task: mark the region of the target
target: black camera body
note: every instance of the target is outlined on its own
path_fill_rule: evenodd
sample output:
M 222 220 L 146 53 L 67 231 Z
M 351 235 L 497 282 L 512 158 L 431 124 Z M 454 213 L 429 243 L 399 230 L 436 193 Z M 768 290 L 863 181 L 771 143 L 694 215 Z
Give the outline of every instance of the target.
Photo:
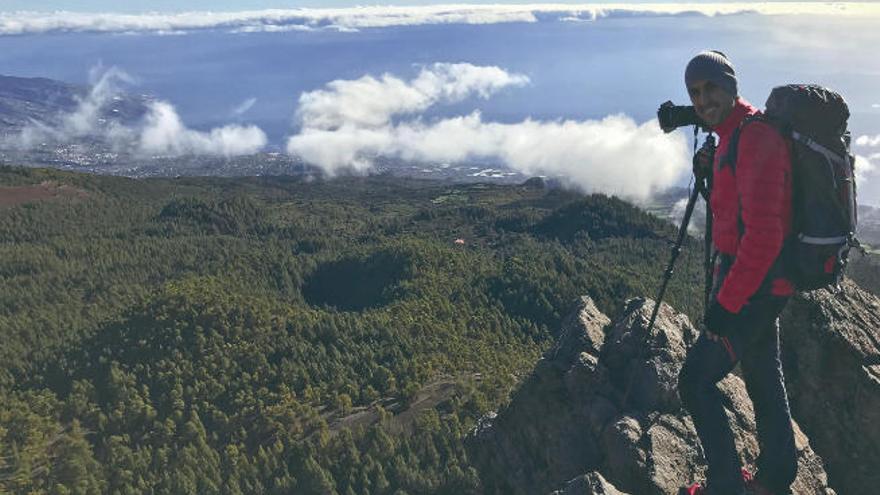
M 661 128 L 664 132 L 669 133 L 680 127 L 695 125 L 707 130 L 708 127 L 697 115 L 693 106 L 679 106 L 668 100 L 658 108 L 657 114 L 659 123 Z

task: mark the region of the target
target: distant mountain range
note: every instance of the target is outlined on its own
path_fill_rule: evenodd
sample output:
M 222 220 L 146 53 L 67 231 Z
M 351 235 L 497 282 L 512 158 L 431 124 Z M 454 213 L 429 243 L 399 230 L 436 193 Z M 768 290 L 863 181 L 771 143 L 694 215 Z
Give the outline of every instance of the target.
M 5 76 L 0 76 L 0 124 L 4 133 L 20 131 L 34 121 L 44 122 L 61 111 L 72 111 L 77 103 L 77 96 L 83 96 L 88 92 L 86 88 L 44 78 L 24 78 Z
M 40 124 L 48 125 L 57 120 L 59 115 L 74 112 L 91 91 L 90 87 L 44 78 L 25 78 L 0 75 L 0 133 L 5 134 L 20 132 L 29 125 Z M 144 116 L 147 110 L 146 103 L 152 99 L 147 95 L 133 95 L 121 93 L 99 109 L 100 118 L 110 121 L 117 121 L 125 124 L 137 121 Z

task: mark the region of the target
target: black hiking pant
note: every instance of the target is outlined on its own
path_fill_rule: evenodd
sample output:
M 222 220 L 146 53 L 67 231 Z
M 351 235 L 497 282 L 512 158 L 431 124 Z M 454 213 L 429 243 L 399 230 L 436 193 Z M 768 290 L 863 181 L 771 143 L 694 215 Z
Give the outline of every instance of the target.
M 754 299 L 742 309 L 742 324 L 728 337 L 714 341 L 702 334 L 689 350 L 679 377 L 679 392 L 682 402 L 692 416 L 708 465 L 708 484 L 713 495 L 739 495 L 744 492 L 740 459 L 737 453 L 731 429 L 723 407 L 723 396 L 716 385 L 740 362 L 748 393 L 754 405 L 760 454 L 757 460 L 758 478 L 764 485 L 778 493 L 788 493 L 797 471 L 797 456 L 780 355 L 778 317 L 789 298 L 765 295 Z

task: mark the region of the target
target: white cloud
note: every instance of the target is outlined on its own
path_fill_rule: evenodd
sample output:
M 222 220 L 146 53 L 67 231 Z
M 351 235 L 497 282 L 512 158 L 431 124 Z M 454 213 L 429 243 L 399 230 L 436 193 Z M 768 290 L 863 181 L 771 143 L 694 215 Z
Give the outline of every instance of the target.
M 458 102 L 474 94 L 484 98 L 508 86 L 521 86 L 529 82 L 526 76 L 511 74 L 497 67 L 480 67 L 465 63 L 455 64 L 439 63 L 423 68 L 416 78 L 408 82 L 386 73 L 378 79 L 368 75 L 356 80 L 337 80 L 327 84 L 327 89 L 303 93 L 300 97 L 297 118 L 304 128 L 334 129 L 346 124 L 361 126 L 374 126 L 388 124 L 393 116 L 423 111 L 439 102 Z
M 880 154 L 875 154 L 868 157 L 857 155 L 855 157 L 855 174 L 857 186 L 862 186 L 867 180 L 869 176 L 873 176 L 877 172 L 875 163 L 880 159 Z
M 0 35 L 9 35 L 63 31 L 176 33 L 201 29 L 227 29 L 234 32 L 284 32 L 297 30 L 332 29 L 348 31 L 366 28 L 436 24 L 486 24 L 520 22 L 591 20 L 618 17 L 686 15 L 700 14 L 708 16 L 753 12 L 768 15 L 811 14 L 829 16 L 880 16 L 880 5 L 869 3 L 815 2 L 720 3 L 625 3 L 591 4 L 473 5 L 387 6 L 371 6 L 329 9 L 302 8 L 298 9 L 278 9 L 232 12 L 200 12 L 127 14 L 59 12 L 0 12 Z
M 345 170 L 364 172 L 370 169 L 375 158 L 383 156 L 415 161 L 456 162 L 478 159 L 496 160 L 527 175 L 543 174 L 563 177 L 586 191 L 599 191 L 644 199 L 654 191 L 671 186 L 688 167 L 688 153 L 684 133 L 664 134 L 653 119 L 640 125 L 625 115 L 612 115 L 600 120 L 525 121 L 511 124 L 484 122 L 480 113 L 428 122 L 416 116 L 407 121 L 391 122 L 390 115 L 424 110 L 436 101 L 454 101 L 483 88 L 489 93 L 518 79 L 500 69 L 470 66 L 466 69 L 440 72 L 449 77 L 425 77 L 424 73 L 443 66 L 439 63 L 408 83 L 391 76 L 384 76 L 381 80 L 362 78 L 355 81 L 333 81 L 320 100 L 334 102 L 315 106 L 312 98 L 300 99 L 309 109 L 305 118 L 300 107 L 302 131 L 288 140 L 287 150 L 333 175 Z M 473 75 L 492 73 L 494 77 L 480 78 Z M 501 86 L 497 81 L 509 81 Z
M 860 204 L 867 204 L 879 206 L 878 199 L 880 196 L 880 170 L 877 169 L 880 164 L 880 153 L 876 153 L 868 156 L 856 155 L 855 164 L 855 172 L 857 188 L 857 199 Z
M 705 227 L 705 216 L 706 214 L 705 203 L 700 197 L 694 207 L 688 226 L 688 232 L 693 235 L 699 235 Z M 674 204 L 667 217 L 674 225 L 680 225 L 683 221 L 687 208 L 688 198 L 682 198 Z
M 257 97 L 250 97 L 245 100 L 240 104 L 233 109 L 231 113 L 232 117 L 239 117 L 249 111 L 253 107 L 257 100 Z
M 871 147 L 875 147 L 880 146 L 880 134 L 874 136 L 863 135 L 858 137 L 855 141 L 855 146 Z
M 265 133 L 255 126 L 247 126 L 229 125 L 206 132 L 189 129 L 183 124 L 172 105 L 166 102 L 155 102 L 151 106 L 138 140 L 138 150 L 144 153 L 175 156 L 192 154 L 199 155 L 221 155 L 225 157 L 252 154 L 261 150 L 268 143 Z
M 82 137 L 94 132 L 102 123 L 100 110 L 120 94 L 120 84 L 130 84 L 134 82 L 133 78 L 117 68 L 113 67 L 105 70 L 99 66 L 90 71 L 91 90 L 87 96 L 79 101 L 77 109 L 73 112 L 63 116 L 61 122 L 62 132 L 73 137 Z
M 120 95 L 120 85 L 133 83 L 133 79 L 126 73 L 114 67 L 107 69 L 98 66 L 89 71 L 91 89 L 85 96 L 76 98 L 78 104 L 72 112 L 58 114 L 55 124 L 33 121 L 23 129 L 20 135 L 10 137 L 10 144 L 24 148 L 30 148 L 42 142 L 69 142 L 86 137 L 97 138 L 104 136 L 113 136 L 115 140 L 121 138 L 127 133 L 118 123 L 105 121 L 102 111 Z
M 265 132 L 254 126 L 227 125 L 204 132 L 187 128 L 171 104 L 163 101 L 146 101 L 146 114 L 141 122 L 133 124 L 106 118 L 105 113 L 108 105 L 121 98 L 121 85 L 133 82 L 133 78 L 117 68 L 104 69 L 99 67 L 91 71 L 92 86 L 90 92 L 78 101 L 77 107 L 71 112 L 58 115 L 55 123 L 33 122 L 24 128 L 19 135 L 8 137 L 6 144 L 28 149 L 45 142 L 56 143 L 69 143 L 88 138 L 102 141 L 115 149 L 155 155 L 178 156 L 188 154 L 231 156 L 251 154 L 260 151 L 267 143 Z

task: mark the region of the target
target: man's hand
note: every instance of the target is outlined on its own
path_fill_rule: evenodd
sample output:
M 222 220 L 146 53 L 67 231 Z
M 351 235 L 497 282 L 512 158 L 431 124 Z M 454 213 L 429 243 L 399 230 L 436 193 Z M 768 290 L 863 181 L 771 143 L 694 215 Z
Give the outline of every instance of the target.
M 693 172 L 695 177 L 698 181 L 710 176 L 712 172 L 714 161 L 714 147 L 708 148 L 704 146 L 697 151 L 693 158 Z
M 705 319 L 706 332 L 707 337 L 716 342 L 719 337 L 724 337 L 736 330 L 738 314 L 730 312 L 719 303 L 717 299 L 713 299 L 706 312 Z

